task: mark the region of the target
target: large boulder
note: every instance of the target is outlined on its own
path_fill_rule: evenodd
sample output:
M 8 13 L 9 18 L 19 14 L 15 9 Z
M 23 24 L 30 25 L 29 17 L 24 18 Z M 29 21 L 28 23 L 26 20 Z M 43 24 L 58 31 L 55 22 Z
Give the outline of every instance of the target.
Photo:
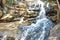
M 53 28 L 52 29 L 51 31 L 50 29 L 50 34 L 48 38 L 48 40 L 60 40 L 60 23 L 58 24 Z

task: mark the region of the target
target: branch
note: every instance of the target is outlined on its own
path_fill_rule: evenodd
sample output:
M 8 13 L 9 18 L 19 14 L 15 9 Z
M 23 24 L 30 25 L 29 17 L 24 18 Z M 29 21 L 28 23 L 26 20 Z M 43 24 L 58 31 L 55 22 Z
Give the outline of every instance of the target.
M 60 1 L 56 0 L 59 10 L 60 10 L 60 7 L 59 2 Z

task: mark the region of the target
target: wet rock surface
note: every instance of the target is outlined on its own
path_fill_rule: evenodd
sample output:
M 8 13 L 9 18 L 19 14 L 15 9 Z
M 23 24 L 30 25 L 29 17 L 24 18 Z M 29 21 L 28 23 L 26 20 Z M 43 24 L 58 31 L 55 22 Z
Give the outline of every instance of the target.
M 59 23 L 53 27 L 50 31 L 50 32 L 49 36 L 47 40 L 60 40 L 60 23 Z

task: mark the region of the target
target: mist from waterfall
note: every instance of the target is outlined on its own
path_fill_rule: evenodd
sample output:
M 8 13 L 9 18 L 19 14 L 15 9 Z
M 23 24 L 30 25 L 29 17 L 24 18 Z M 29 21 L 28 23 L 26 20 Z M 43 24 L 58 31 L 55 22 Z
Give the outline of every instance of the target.
M 46 17 L 46 14 L 44 6 L 44 2 L 40 1 L 41 0 L 37 0 L 35 1 L 36 5 L 38 4 L 40 8 L 40 10 L 39 14 L 36 18 L 36 23 L 32 23 L 31 25 L 22 27 L 19 32 L 21 33 L 20 37 L 21 35 L 21 39 L 19 40 L 45 40 L 45 39 L 49 34 L 50 29 L 53 27 L 53 23 Z

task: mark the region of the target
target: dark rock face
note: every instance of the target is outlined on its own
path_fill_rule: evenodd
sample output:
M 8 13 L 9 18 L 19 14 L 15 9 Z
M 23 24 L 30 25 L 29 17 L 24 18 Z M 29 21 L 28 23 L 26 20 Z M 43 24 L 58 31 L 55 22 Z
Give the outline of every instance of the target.
M 60 40 L 60 23 L 58 24 L 50 31 L 50 36 L 49 34 L 48 40 Z

